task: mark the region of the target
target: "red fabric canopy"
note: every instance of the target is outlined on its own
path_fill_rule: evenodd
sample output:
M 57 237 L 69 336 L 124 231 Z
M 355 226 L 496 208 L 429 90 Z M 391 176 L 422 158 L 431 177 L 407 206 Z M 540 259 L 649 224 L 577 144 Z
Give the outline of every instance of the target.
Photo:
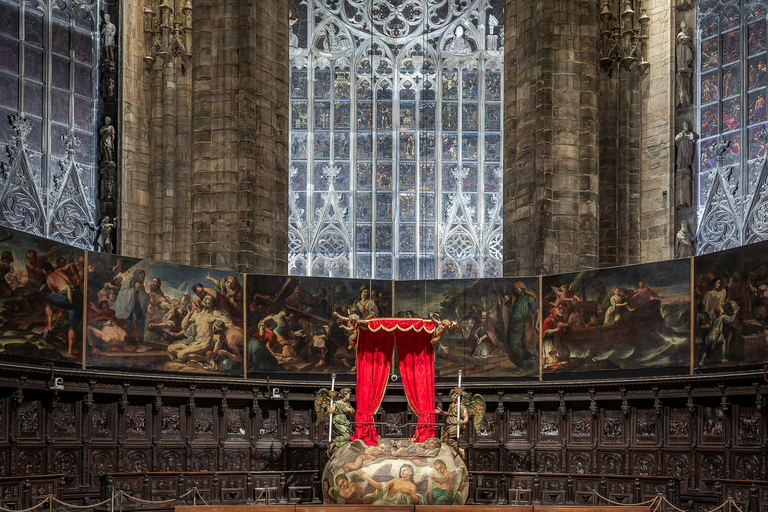
M 355 434 L 351 439 L 361 439 L 368 445 L 376 445 L 378 438 L 373 419 L 383 397 L 390 369 L 393 345 L 397 343 L 400 369 L 404 387 L 409 403 L 417 417 L 418 424 L 414 441 L 421 442 L 430 437 L 434 437 L 434 359 L 433 348 L 430 342 L 435 326 L 432 321 L 418 318 L 375 318 L 365 320 L 368 328 L 360 328 L 357 349 L 357 404 Z

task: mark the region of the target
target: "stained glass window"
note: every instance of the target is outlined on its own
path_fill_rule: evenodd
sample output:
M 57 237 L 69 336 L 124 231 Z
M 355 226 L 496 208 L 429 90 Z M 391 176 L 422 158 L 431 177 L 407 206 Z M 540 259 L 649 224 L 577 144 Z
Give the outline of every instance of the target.
M 699 62 L 698 99 L 699 133 L 699 171 L 697 204 L 699 253 L 708 253 L 768 238 L 768 190 L 766 186 L 765 144 L 768 140 L 765 105 L 767 80 L 766 41 L 766 17 L 768 2 L 732 0 L 727 2 L 700 1 L 698 26 L 700 38 L 698 46 Z
M 412 280 L 419 279 L 500 276 L 502 253 L 502 129 L 503 53 L 502 42 L 503 0 L 319 0 L 292 3 L 290 45 L 290 187 L 289 274 L 300 275 Z
M 86 226 L 93 223 L 94 211 L 95 112 L 98 45 L 98 1 L 58 0 L 54 2 L 0 0 L 0 145 L 6 145 L 8 151 L 0 167 L 0 221 L 15 228 L 82 246 L 90 246 L 92 233 Z

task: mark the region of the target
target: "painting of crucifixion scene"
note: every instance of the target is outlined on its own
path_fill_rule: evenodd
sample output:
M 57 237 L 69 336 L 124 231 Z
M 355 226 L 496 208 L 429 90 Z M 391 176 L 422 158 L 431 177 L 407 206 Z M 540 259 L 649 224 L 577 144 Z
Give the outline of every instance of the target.
M 226 374 L 242 376 L 244 372 L 243 278 L 241 274 L 118 256 L 104 253 L 91 253 L 88 264 L 88 283 L 86 323 L 87 366 L 124 369 L 192 373 Z
M 448 320 L 455 323 L 455 327 L 445 332 L 439 344 L 435 349 L 435 373 L 438 378 L 455 378 L 461 369 L 465 377 L 500 377 L 529 379 L 538 377 L 539 368 L 538 295 L 538 277 L 511 279 L 465 279 L 425 281 L 420 283 L 401 281 L 395 283 L 395 309 L 406 314 L 428 318 L 432 312 L 436 321 Z
M 0 228 L 0 354 L 3 358 L 44 360 L 81 365 L 83 290 L 85 263 L 85 250 L 41 237 L 5 228 Z
M 371 318 L 392 316 L 392 281 L 279 276 L 247 275 L 247 354 L 249 374 L 267 374 L 273 372 L 354 374 L 356 362 L 356 322 Z
M 693 364 L 695 370 L 730 366 L 762 364 L 768 361 L 768 274 L 768 243 L 763 242 L 696 257 L 694 265 L 694 347 Z
M 647 264 L 588 271 L 543 277 L 542 304 L 542 364 L 544 373 L 555 373 L 618 370 L 636 370 L 664 367 L 688 372 L 690 354 L 690 259 L 682 259 Z

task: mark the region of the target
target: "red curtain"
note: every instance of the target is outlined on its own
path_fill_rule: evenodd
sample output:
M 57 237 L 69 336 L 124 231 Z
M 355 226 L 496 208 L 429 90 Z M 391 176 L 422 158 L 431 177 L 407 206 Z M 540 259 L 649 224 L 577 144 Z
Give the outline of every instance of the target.
M 361 439 L 368 445 L 377 445 L 378 435 L 372 419 L 382 400 L 390 370 L 393 345 L 397 343 L 401 374 L 407 398 L 418 419 L 415 442 L 421 442 L 430 437 L 434 437 L 434 356 L 430 340 L 435 327 L 432 321 L 419 319 L 382 318 L 366 320 L 368 329 L 360 329 L 357 350 L 356 422 L 354 435 L 350 440 Z
M 372 446 L 377 445 L 378 437 L 373 416 L 377 410 L 383 397 L 390 370 L 394 341 L 392 333 L 382 329 L 375 330 L 359 329 L 357 352 L 356 395 L 356 405 L 355 432 L 351 440 L 362 439 L 367 445 Z
M 435 436 L 434 419 L 435 404 L 434 373 L 434 357 L 433 348 L 430 342 L 433 330 L 431 321 L 426 321 L 430 329 L 415 329 L 404 332 L 395 332 L 400 371 L 404 389 L 410 405 L 417 417 L 417 427 L 414 442 L 420 443 L 427 439 Z

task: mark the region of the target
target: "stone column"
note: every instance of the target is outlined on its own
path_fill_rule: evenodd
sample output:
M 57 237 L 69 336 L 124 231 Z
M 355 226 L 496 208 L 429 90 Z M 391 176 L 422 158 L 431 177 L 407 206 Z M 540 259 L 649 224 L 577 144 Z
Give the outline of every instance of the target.
M 247 272 L 285 273 L 287 269 L 288 130 L 288 0 L 195 0 L 193 4 L 193 71 L 192 84 L 194 100 L 192 111 L 192 264 Z
M 518 275 L 561 272 L 596 267 L 598 263 L 598 206 L 597 73 L 598 2 L 567 0 L 544 2 L 536 0 L 508 0 L 506 5 L 505 36 L 506 63 L 505 116 L 505 275 Z

